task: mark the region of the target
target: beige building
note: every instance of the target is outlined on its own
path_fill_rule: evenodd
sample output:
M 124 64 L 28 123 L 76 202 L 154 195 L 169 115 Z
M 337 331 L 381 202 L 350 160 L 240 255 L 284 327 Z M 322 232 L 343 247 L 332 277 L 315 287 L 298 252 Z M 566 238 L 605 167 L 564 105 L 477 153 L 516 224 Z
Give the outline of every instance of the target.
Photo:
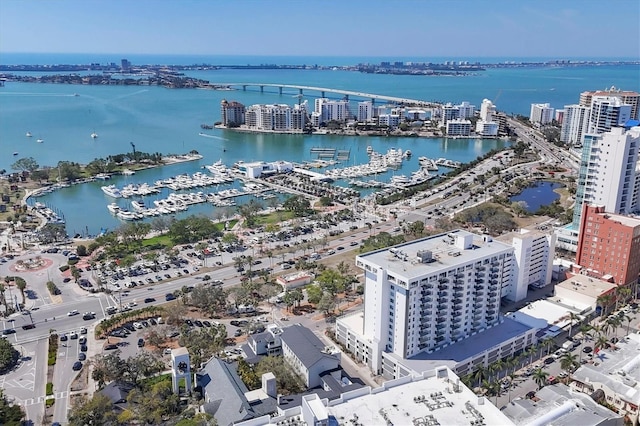
M 615 294 L 616 284 L 589 277 L 585 275 L 576 275 L 560 283 L 555 286 L 555 299 L 562 304 L 578 308 L 582 311 L 589 309 L 589 313 L 597 310 L 598 304 L 598 299 L 602 296 Z

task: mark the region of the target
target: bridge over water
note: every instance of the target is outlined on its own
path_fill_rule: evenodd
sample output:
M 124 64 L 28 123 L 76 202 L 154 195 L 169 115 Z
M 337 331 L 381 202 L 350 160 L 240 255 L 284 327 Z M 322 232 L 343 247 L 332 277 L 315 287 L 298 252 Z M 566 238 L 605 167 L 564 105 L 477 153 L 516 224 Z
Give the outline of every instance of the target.
M 439 105 L 438 103 L 421 100 L 381 95 L 347 90 L 328 88 L 309 86 L 285 84 L 263 83 L 212 83 L 212 86 L 241 89 L 246 91 L 248 87 L 255 87 L 259 88 L 260 92 L 264 92 L 264 88 L 277 88 L 280 95 L 283 95 L 283 89 L 297 89 L 299 95 L 303 95 L 304 91 L 319 92 L 321 97 L 325 97 L 326 93 L 330 93 L 343 95 L 347 101 L 352 97 L 362 99 L 371 100 L 372 102 L 381 101 L 390 102 L 398 104 L 412 105 L 424 107 L 435 107 Z

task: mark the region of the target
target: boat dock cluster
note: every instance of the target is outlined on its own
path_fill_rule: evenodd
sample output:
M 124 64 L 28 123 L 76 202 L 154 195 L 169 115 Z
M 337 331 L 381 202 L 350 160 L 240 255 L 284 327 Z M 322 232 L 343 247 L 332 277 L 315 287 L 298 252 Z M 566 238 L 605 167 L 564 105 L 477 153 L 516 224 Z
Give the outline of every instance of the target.
M 40 202 L 36 202 L 33 207 L 37 214 L 45 220 L 45 223 L 58 224 L 65 224 L 65 220 L 63 215 L 59 214 Z
M 374 151 L 372 147 L 368 147 L 367 152 L 369 155 L 369 163 L 362 165 L 351 166 L 343 168 L 330 169 L 324 172 L 326 175 L 334 179 L 355 178 L 365 176 L 374 175 L 387 172 L 391 168 L 395 169 L 402 165 L 403 159 L 411 156 L 411 152 L 407 150 L 404 152 L 399 148 L 390 148 L 385 155 Z

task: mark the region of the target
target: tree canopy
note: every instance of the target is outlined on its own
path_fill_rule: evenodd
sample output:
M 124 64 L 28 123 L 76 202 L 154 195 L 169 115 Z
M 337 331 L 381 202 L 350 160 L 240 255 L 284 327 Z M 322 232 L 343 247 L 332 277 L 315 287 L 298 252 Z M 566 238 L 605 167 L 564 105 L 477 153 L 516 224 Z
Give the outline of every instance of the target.
M 14 366 L 18 360 L 20 354 L 7 339 L 0 339 L 0 372 L 4 371 Z
M 299 195 L 294 195 L 285 200 L 282 205 L 285 210 L 293 212 L 295 216 L 300 217 L 308 215 L 312 211 L 310 207 L 310 201 L 303 196 Z
M 24 413 L 19 405 L 10 405 L 3 393 L 3 389 L 0 388 L 0 424 L 6 426 L 18 426 L 22 425 L 22 420 L 24 416 Z

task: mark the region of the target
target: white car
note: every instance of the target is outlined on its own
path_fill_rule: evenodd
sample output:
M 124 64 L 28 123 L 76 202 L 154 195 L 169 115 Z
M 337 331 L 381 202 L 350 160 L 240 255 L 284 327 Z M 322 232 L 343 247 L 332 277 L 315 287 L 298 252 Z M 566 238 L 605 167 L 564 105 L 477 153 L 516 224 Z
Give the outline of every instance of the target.
M 79 311 L 77 310 L 73 310 L 67 313 L 68 316 L 72 316 L 79 315 Z
M 137 329 L 141 329 L 144 328 L 142 324 L 138 322 L 134 322 L 133 325 L 133 327 Z

